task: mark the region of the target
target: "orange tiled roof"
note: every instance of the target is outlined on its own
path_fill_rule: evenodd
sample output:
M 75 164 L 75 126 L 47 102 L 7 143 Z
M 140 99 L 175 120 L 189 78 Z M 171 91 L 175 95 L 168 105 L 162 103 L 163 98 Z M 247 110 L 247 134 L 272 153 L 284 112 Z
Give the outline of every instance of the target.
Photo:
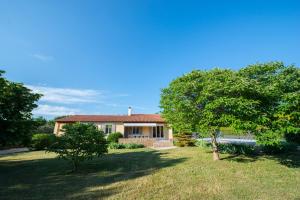
M 125 122 L 129 123 L 131 122 L 138 123 L 136 122 L 145 123 L 163 123 L 165 122 L 163 118 L 158 114 L 132 114 L 131 116 L 125 115 L 73 115 L 58 119 L 57 122 Z

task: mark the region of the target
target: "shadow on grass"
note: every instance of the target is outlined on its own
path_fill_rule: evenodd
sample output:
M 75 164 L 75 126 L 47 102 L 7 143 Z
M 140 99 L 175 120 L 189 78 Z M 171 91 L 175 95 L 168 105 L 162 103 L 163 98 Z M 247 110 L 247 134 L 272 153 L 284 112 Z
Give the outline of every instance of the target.
M 133 151 L 118 153 L 111 153 L 97 159 L 83 163 L 80 167 L 78 172 L 74 173 L 69 173 L 71 166 L 65 161 L 54 158 L 50 159 L 16 161 L 0 161 L 0 174 L 1 178 L 0 185 L 0 191 L 1 199 L 68 199 L 72 198 L 81 199 L 91 199 L 107 197 L 117 193 L 121 192 L 125 184 L 121 187 L 119 182 L 137 178 L 148 175 L 159 169 L 172 166 L 185 161 L 185 158 L 179 158 L 173 159 L 167 158 L 161 152 L 146 150 Z
M 295 152 L 291 152 L 282 154 L 272 155 L 268 156 L 268 158 L 276 161 L 281 164 L 290 168 L 299 168 L 300 166 L 300 151 L 293 151 Z
M 249 155 L 233 154 L 235 155 L 230 155 L 226 157 L 220 159 L 222 160 L 226 160 L 238 162 L 244 163 L 248 163 L 257 161 L 259 158 L 259 156 L 257 155 Z
M 244 155 L 239 154 L 231 155 L 228 156 L 221 159 L 222 160 L 226 160 L 239 162 L 244 163 L 254 162 L 258 160 L 263 158 L 266 159 L 274 160 L 280 164 L 290 168 L 299 168 L 300 166 L 300 152 L 298 151 L 293 151 L 291 152 L 282 153 L 274 154 L 266 154 L 260 153 Z

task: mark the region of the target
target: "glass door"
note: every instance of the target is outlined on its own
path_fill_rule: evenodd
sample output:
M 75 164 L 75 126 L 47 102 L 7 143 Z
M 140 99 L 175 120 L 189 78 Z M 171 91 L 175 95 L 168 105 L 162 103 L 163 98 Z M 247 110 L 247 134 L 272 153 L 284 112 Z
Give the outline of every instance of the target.
M 163 126 L 155 126 L 157 127 L 152 127 L 152 130 L 153 138 L 164 138 L 164 135 Z

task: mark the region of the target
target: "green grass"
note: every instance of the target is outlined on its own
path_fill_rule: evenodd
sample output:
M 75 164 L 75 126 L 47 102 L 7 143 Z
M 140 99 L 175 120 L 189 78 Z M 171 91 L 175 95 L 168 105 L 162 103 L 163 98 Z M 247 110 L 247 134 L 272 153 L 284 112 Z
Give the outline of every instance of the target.
M 0 199 L 107 199 L 232 199 L 300 199 L 300 156 L 298 152 L 276 156 L 251 157 L 222 155 L 222 161 L 213 162 L 210 154 L 196 147 L 188 148 L 180 148 L 162 151 L 155 151 L 147 149 L 127 150 L 113 150 L 103 157 L 84 163 L 76 173 L 70 173 L 71 166 L 66 161 L 56 159 L 54 154 L 46 153 L 42 151 L 23 153 L 0 157 Z

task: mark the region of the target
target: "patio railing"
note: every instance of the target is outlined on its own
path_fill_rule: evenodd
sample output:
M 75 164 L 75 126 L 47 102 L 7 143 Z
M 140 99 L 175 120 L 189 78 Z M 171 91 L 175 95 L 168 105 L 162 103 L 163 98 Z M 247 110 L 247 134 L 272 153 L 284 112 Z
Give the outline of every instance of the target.
M 172 145 L 172 141 L 171 139 L 159 138 L 140 137 L 133 137 L 129 138 L 129 137 L 127 138 L 119 138 L 119 143 L 125 144 L 132 143 L 142 144 L 147 147 L 151 147 L 154 146 L 155 143 L 160 142 L 167 142 L 171 144 L 169 145 Z
M 151 138 L 149 136 L 139 135 L 128 135 L 128 138 Z

